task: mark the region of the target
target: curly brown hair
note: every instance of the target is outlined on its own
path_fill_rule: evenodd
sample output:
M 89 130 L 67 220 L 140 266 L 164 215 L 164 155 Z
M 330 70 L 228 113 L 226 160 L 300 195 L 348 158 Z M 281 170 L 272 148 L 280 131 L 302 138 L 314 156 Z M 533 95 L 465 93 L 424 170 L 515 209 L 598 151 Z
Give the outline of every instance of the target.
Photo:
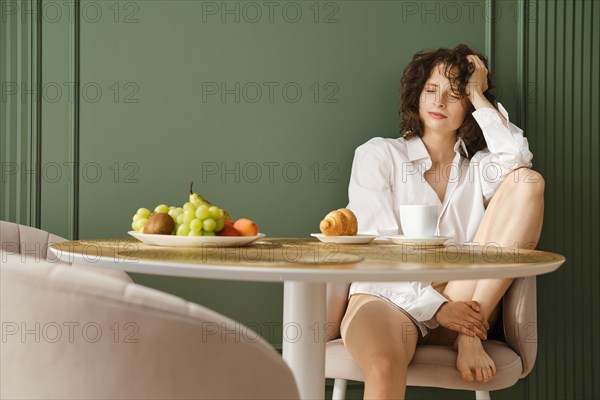
M 444 65 L 444 75 L 450 82 L 454 93 L 463 99 L 467 96 L 466 91 L 469 78 L 475 68 L 467 59 L 467 55 L 477 55 L 488 69 L 488 60 L 484 55 L 476 52 L 464 44 L 460 44 L 452 49 L 441 48 L 436 50 L 425 50 L 418 52 L 404 70 L 401 82 L 401 93 L 399 114 L 401 119 L 400 132 L 405 139 L 409 139 L 415 136 L 423 137 L 423 123 L 419 116 L 419 106 L 421 94 L 426 82 L 429 78 L 434 67 Z M 472 115 L 475 109 L 469 100 L 465 119 L 457 131 L 457 136 L 464 141 L 470 158 L 478 151 L 487 147 L 482 131 Z M 488 87 L 484 94 L 490 103 L 496 105 L 491 76 L 488 72 L 487 82 Z

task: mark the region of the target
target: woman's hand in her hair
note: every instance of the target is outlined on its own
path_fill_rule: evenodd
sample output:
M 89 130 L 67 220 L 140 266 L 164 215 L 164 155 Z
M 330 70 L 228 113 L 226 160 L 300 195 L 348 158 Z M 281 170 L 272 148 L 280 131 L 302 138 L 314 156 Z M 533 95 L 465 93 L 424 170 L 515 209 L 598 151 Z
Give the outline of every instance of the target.
M 467 56 L 467 60 L 474 66 L 474 70 L 470 76 L 468 82 L 466 90 L 467 90 L 467 94 L 471 99 L 473 98 L 472 94 L 476 93 L 479 94 L 483 94 L 488 88 L 488 70 L 485 66 L 483 62 L 478 56 L 474 55 Z
M 489 325 L 485 318 L 480 312 L 480 305 L 475 301 L 448 301 L 440 306 L 434 317 L 440 325 L 448 329 L 453 330 L 471 337 L 477 336 L 483 340 L 487 339 L 487 333 Z

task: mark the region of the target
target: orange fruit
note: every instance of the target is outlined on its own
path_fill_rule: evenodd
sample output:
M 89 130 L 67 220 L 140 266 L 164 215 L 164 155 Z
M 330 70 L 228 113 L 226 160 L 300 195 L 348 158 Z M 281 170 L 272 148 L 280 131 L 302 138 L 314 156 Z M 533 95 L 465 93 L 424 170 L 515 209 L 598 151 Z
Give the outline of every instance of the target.
M 233 226 L 236 230 L 240 232 L 242 236 L 256 236 L 258 233 L 258 228 L 255 222 L 245 218 L 243 218 L 236 221 Z

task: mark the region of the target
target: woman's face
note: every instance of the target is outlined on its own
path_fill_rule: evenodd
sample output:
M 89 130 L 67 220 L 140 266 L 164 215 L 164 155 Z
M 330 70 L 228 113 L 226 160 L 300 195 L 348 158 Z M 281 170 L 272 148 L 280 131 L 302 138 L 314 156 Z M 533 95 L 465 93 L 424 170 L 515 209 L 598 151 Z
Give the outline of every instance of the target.
M 461 98 L 452 91 L 451 82 L 443 75 L 445 65 L 437 65 L 432 70 L 430 77 L 426 82 L 420 96 L 419 112 L 420 118 L 423 123 L 425 135 L 428 131 L 449 132 L 455 133 L 462 124 L 466 115 L 468 102 L 467 98 Z

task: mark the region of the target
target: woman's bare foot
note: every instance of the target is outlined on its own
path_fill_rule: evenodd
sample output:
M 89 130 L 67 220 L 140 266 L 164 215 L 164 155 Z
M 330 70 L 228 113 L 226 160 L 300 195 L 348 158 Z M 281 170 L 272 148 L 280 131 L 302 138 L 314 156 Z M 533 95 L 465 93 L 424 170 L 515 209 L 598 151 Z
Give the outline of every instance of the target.
M 475 379 L 479 382 L 488 382 L 496 373 L 496 367 L 493 361 L 484 350 L 481 341 L 478 337 L 471 337 L 460 334 L 455 343 L 455 348 L 458 352 L 456 366 L 465 381 L 471 382 Z

